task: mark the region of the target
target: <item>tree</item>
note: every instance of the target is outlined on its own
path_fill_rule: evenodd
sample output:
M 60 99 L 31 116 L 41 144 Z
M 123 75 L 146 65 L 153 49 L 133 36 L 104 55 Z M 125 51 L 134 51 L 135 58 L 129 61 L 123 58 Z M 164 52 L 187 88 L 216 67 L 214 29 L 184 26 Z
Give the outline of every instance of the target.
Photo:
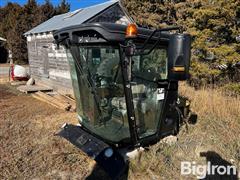
M 63 0 L 59 6 L 55 7 L 51 4 L 50 0 L 45 0 L 45 3 L 42 5 L 37 4 L 36 0 L 28 0 L 24 6 L 21 6 L 16 3 L 9 3 L 4 7 L 0 7 L 0 36 L 1 36 L 7 39 L 6 48 L 12 51 L 13 57 L 14 62 L 21 63 L 27 63 L 27 46 L 26 39 L 23 34 L 33 28 L 57 14 L 64 13 L 68 12 L 70 8 L 69 4 L 64 0 Z
M 45 0 L 45 3 L 41 6 L 40 7 L 40 13 L 39 18 L 41 22 L 43 22 L 49 19 L 54 16 L 56 12 L 55 13 L 55 9 L 54 7 L 51 3 L 50 0 Z
M 61 14 L 69 12 L 70 8 L 70 4 L 65 1 L 67 0 L 62 0 L 60 4 L 60 6 L 59 4 L 56 8 L 56 10 L 55 14 L 58 15 L 56 14 Z
M 18 20 L 19 20 L 22 13 L 23 13 L 21 8 L 22 7 L 15 3 L 8 3 L 5 7 L 1 9 L 1 15 L 3 19 L 3 20 L 0 26 L 0 34 L 7 39 L 7 45 L 6 43 L 7 49 L 8 49 L 12 51 L 14 55 L 13 58 L 17 60 L 19 56 L 19 51 L 21 51 L 21 45 L 22 41 L 20 32 L 18 30 Z
M 166 26 L 177 25 L 181 26 L 183 30 L 191 34 L 193 38 L 192 49 L 192 60 L 191 73 L 193 82 L 202 83 L 208 83 L 225 78 L 227 76 L 222 76 L 226 70 L 217 69 L 219 65 L 224 64 L 230 67 L 240 60 L 240 45 L 236 38 L 240 36 L 240 1 L 232 0 L 186 0 L 123 0 L 122 2 L 137 23 L 152 28 L 157 28 Z

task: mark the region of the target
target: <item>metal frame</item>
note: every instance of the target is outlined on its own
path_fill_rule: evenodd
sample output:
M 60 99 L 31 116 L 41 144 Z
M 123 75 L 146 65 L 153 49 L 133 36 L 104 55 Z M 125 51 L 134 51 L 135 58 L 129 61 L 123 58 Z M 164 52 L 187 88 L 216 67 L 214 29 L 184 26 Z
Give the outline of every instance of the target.
M 120 48 L 120 55 L 121 67 L 123 79 L 123 83 L 125 96 L 127 111 L 128 118 L 129 128 L 131 139 L 132 142 L 134 146 L 138 146 L 139 145 L 138 141 L 139 139 L 137 134 L 137 130 L 135 114 L 134 109 L 133 98 L 132 93 L 131 86 L 130 82 L 131 80 L 129 76 L 129 69 L 130 71 L 132 70 L 128 68 L 131 68 L 131 57 L 126 57 L 124 52 L 125 50 L 121 45 Z

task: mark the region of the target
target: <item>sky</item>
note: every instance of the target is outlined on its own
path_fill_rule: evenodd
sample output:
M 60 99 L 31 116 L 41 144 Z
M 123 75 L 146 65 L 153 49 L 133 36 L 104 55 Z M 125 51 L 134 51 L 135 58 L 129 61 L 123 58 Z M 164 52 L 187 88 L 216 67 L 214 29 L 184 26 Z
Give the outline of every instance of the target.
M 109 0 L 65 0 L 70 4 L 71 10 L 71 11 L 81 8 L 87 7 L 93 5 L 102 3 L 107 1 Z M 15 2 L 21 5 L 23 5 L 28 1 L 26 0 L 0 0 L 0 6 L 4 6 L 7 2 Z M 50 0 L 52 4 L 56 5 L 60 4 L 61 0 Z M 45 0 L 36 0 L 39 4 L 43 4 Z

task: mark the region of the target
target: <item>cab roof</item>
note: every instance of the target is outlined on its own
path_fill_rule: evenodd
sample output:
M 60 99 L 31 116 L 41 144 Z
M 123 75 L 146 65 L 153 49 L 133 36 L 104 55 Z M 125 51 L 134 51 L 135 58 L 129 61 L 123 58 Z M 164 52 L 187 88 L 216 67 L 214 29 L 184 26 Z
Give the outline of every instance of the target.
M 105 41 L 110 42 L 124 42 L 126 38 L 125 37 L 125 33 L 127 26 L 113 23 L 91 23 L 87 24 L 84 24 L 72 26 L 58 30 L 58 31 L 54 32 L 54 38 L 56 41 L 56 43 L 60 43 L 64 39 L 70 38 L 68 39 L 73 40 L 75 36 L 82 37 L 88 36 L 89 37 L 100 37 L 104 39 Z M 145 28 L 139 28 L 138 26 L 138 33 L 137 38 L 140 39 L 146 39 L 151 35 L 154 30 Z M 168 41 L 171 34 L 167 31 L 163 31 L 165 32 L 161 32 L 161 39 L 164 41 Z M 156 39 L 160 37 L 160 33 L 156 33 L 153 37 L 152 39 Z

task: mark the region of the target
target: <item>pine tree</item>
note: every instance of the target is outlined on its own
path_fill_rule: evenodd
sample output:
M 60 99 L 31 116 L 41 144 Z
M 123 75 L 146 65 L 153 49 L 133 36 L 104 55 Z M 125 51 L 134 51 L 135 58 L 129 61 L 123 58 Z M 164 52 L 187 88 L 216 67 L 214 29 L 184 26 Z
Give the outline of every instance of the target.
M 233 66 L 235 63 L 240 61 L 240 45 L 236 38 L 240 36 L 240 1 L 232 0 L 186 0 L 123 0 L 122 2 L 136 22 L 141 25 L 156 28 L 167 26 L 176 25 L 181 26 L 183 30 L 191 34 L 193 38 L 192 49 L 192 60 L 191 71 L 192 77 L 191 81 L 198 83 L 209 83 L 217 80 L 222 81 L 226 78 L 228 79 L 226 71 L 218 69 L 218 65 L 225 64 L 229 67 Z
M 68 12 L 70 8 L 69 4 L 63 0 L 59 6 L 55 7 L 51 4 L 50 0 L 45 0 L 45 3 L 42 5 L 37 4 L 36 0 L 28 0 L 24 6 L 21 6 L 16 3 L 9 3 L 4 7 L 0 7 L 0 36 L 7 39 L 6 48 L 12 51 L 13 57 L 14 62 L 21 63 L 27 63 L 28 58 L 27 57 L 27 47 L 26 38 L 22 35 L 26 32 L 52 17 L 56 14 Z
M 54 7 L 50 1 L 51 0 L 45 0 L 45 3 L 44 4 L 40 6 L 40 11 L 39 18 L 41 22 L 43 22 L 49 19 L 54 16 L 56 12 L 55 13 L 55 9 Z
M 69 12 L 70 8 L 70 4 L 65 1 L 67 0 L 61 0 L 60 6 L 59 4 L 56 8 L 56 12 L 55 13 L 56 15 L 65 13 Z
M 2 13 L 3 20 L 0 26 L 0 34 L 7 39 L 7 45 L 6 43 L 7 49 L 11 50 L 13 54 L 13 58 L 16 60 L 23 57 L 19 53 L 21 50 L 21 44 L 22 40 L 21 35 L 18 28 L 18 20 L 19 20 L 22 13 L 23 13 L 21 8 L 22 7 L 15 3 L 8 3 L 5 7 L 1 9 L 1 15 Z

